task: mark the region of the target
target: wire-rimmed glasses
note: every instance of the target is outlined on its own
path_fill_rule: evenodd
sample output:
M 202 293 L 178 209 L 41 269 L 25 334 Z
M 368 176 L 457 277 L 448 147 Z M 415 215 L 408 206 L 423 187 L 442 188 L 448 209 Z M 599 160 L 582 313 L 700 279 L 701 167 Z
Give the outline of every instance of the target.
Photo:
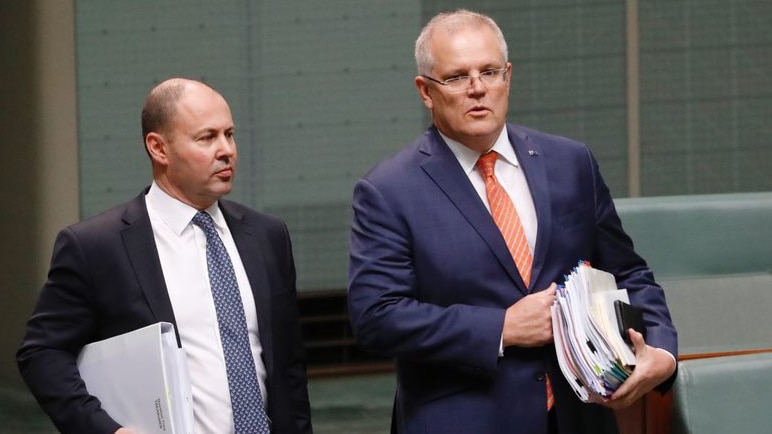
M 472 85 L 472 81 L 474 78 L 478 79 L 481 83 L 487 87 L 503 83 L 506 79 L 506 73 L 508 68 L 504 68 L 494 69 L 490 69 L 480 72 L 477 76 L 465 75 L 454 76 L 444 80 L 439 80 L 427 75 L 421 75 L 425 78 L 443 86 L 449 91 L 454 92 L 461 92 L 466 90 Z

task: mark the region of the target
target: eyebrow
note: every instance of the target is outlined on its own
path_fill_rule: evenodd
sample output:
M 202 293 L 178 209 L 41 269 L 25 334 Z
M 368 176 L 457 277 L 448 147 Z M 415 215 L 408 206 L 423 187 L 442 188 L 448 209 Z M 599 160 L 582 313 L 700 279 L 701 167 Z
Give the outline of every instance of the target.
M 470 75 L 470 69 L 460 68 L 451 70 L 448 74 L 441 74 L 440 77 L 447 76 L 447 77 L 463 75 Z M 493 69 L 502 69 L 507 67 L 506 62 L 502 67 L 495 63 L 486 63 L 481 66 L 477 69 L 480 72 Z

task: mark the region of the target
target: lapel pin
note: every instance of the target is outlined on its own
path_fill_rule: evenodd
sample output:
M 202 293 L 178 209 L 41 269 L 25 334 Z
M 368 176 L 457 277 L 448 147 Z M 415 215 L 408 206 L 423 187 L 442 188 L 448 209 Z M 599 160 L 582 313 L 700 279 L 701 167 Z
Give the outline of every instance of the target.
M 528 150 L 529 157 L 530 156 L 537 156 L 539 155 L 537 151 L 533 150 Z

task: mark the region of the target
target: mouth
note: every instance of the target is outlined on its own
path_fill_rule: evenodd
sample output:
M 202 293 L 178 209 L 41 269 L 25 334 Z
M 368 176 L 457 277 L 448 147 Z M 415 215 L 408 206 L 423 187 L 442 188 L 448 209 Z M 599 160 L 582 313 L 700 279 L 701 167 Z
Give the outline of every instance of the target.
M 226 181 L 230 180 L 233 176 L 234 172 L 233 167 L 228 166 L 221 169 L 215 172 L 214 175 L 218 178 L 222 180 Z
M 473 116 L 482 116 L 490 112 L 490 109 L 485 106 L 481 105 L 475 105 L 468 110 L 467 113 Z

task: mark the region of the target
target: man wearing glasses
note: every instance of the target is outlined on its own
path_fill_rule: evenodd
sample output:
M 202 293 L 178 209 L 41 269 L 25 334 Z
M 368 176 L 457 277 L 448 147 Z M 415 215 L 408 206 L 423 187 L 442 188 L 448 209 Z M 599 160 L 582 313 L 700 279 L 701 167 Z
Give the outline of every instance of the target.
M 424 28 L 416 41 L 415 54 L 418 72 L 415 82 L 420 98 L 431 114 L 433 125 L 412 144 L 374 168 L 355 184 L 350 244 L 349 305 L 352 326 L 359 343 L 368 350 L 396 358 L 397 384 L 392 433 L 533 433 L 602 433 L 614 428 L 612 410 L 628 406 L 656 387 L 667 388 L 676 370 L 677 339 L 662 289 L 624 231 L 594 157 L 585 144 L 506 123 L 512 67 L 507 58 L 507 45 L 499 28 L 489 17 L 463 10 L 436 15 Z M 550 311 L 555 295 L 555 286 L 581 259 L 616 276 L 618 287 L 627 289 L 632 304 L 644 310 L 647 338 L 630 331 L 638 362 L 635 371 L 613 395 L 590 404 L 579 402 L 559 370 L 554 349 Z

